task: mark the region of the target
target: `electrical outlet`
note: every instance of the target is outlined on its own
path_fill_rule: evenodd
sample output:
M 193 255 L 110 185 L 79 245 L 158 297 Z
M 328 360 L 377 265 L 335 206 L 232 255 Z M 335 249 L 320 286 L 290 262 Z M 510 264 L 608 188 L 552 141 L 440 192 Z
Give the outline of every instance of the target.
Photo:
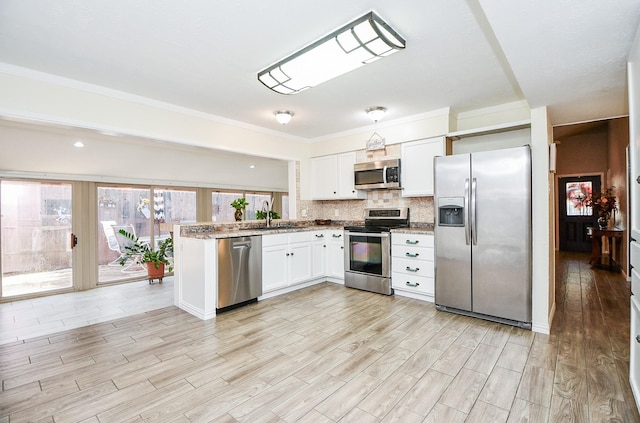
M 308 212 L 307 209 L 302 209 L 301 211 L 301 215 L 304 217 L 306 217 Z
M 335 209 L 334 214 L 337 218 L 339 215 L 339 209 Z

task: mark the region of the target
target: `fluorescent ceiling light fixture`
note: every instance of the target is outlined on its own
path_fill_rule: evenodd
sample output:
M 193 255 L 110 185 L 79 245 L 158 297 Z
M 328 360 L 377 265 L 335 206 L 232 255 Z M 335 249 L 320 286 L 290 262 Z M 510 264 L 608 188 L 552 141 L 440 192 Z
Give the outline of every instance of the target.
M 280 111 L 275 111 L 274 114 L 276 119 L 280 124 L 284 125 L 290 122 L 294 113 L 290 111 L 286 110 L 278 110 Z
M 365 15 L 259 72 L 258 80 L 271 90 L 283 94 L 295 94 L 302 91 L 396 52 L 405 48 L 406 42 L 401 36 L 372 11 Z
M 378 106 L 374 107 L 371 107 L 366 109 L 365 111 L 370 118 L 375 122 L 376 122 L 382 118 L 385 114 L 387 110 L 386 108 Z

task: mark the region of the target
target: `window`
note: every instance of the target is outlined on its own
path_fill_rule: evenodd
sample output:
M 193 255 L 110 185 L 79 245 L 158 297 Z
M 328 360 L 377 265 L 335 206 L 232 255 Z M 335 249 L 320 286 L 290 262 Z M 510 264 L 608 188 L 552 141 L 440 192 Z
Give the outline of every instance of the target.
M 586 205 L 586 201 L 592 196 L 592 182 L 588 181 L 582 182 L 570 182 L 566 183 L 566 216 L 592 216 L 592 208 Z

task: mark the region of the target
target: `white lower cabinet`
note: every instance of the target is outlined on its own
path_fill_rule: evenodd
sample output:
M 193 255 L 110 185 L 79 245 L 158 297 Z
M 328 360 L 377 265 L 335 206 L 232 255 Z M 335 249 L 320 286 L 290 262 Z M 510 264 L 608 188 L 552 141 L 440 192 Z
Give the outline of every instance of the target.
M 286 287 L 312 279 L 311 275 L 312 273 L 311 232 L 299 232 L 299 233 L 264 235 L 262 240 L 263 248 L 262 262 L 263 294 L 267 292 Z
M 432 302 L 434 301 L 435 288 L 434 281 L 434 234 L 392 233 L 392 286 L 396 295 L 406 296 Z
M 327 245 L 326 276 L 333 279 L 334 283 L 337 280 L 344 282 L 345 261 L 344 238 L 344 231 L 340 230 L 334 230 L 330 231 L 326 231 L 325 235 L 327 239 Z
M 327 230 L 325 231 L 318 231 L 313 233 L 313 241 L 312 276 L 315 278 L 321 278 L 326 277 L 333 282 L 342 282 L 344 279 L 344 232 L 341 230 Z
M 323 231 L 313 232 L 312 251 L 312 277 L 322 277 L 326 274 L 327 264 L 327 248 L 326 235 Z

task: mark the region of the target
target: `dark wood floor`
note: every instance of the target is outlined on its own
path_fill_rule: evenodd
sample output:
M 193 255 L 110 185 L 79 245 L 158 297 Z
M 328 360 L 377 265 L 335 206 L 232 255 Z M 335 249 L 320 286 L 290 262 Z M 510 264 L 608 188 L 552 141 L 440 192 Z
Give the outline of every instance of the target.
M 172 307 L 0 346 L 0 422 L 183 422 L 194 421 L 231 422 L 514 422 L 518 421 L 545 422 L 640 422 L 628 382 L 629 338 L 629 287 L 619 274 L 590 269 L 586 255 L 559 254 L 557 269 L 557 311 L 550 336 L 480 320 L 436 311 L 434 305 L 406 298 L 381 296 L 326 283 L 231 311 L 205 323 Z

